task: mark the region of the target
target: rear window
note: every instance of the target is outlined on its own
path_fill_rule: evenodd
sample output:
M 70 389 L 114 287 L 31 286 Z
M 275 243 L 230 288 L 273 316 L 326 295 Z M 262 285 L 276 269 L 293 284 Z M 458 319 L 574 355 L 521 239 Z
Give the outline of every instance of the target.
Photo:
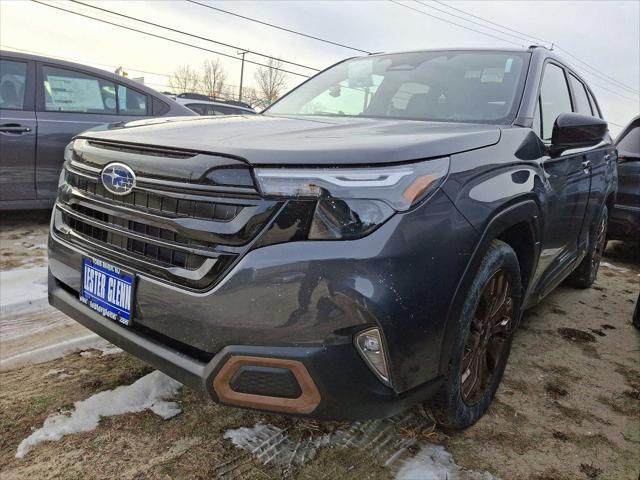
M 73 112 L 107 114 L 117 114 L 116 87 L 114 83 L 80 72 L 47 66 L 43 67 L 44 82 L 45 110 L 59 112 Z
M 587 92 L 583 83 L 570 73 L 569 77 L 574 96 L 574 111 L 581 114 L 587 115 L 591 115 L 593 114 L 588 97 Z
M 122 85 L 118 85 L 118 110 L 121 115 L 147 115 L 147 95 L 138 92 Z

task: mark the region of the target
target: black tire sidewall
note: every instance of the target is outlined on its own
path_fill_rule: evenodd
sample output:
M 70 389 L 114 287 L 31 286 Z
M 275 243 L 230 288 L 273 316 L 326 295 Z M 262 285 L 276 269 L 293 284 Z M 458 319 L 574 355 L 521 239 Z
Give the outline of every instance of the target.
M 442 426 L 452 428 L 464 428 L 474 423 L 485 413 L 493 398 L 502 378 L 508 359 L 514 332 L 520 319 L 522 290 L 519 264 L 515 253 L 511 247 L 502 241 L 493 241 L 483 259 L 467 295 L 458 323 L 456 339 L 453 347 L 452 360 L 447 377 L 441 389 L 432 402 L 432 410 L 435 417 Z M 504 269 L 512 288 L 512 293 L 514 305 L 515 321 L 511 333 L 506 341 L 505 352 L 494 374 L 481 399 L 474 405 L 469 406 L 462 400 L 460 366 L 467 336 L 471 326 L 471 322 L 483 291 L 492 276 L 501 268 Z

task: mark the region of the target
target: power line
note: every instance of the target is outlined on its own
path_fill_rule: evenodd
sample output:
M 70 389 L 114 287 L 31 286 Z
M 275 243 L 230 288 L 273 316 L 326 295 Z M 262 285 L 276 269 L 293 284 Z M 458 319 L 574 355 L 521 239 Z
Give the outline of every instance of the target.
M 452 21 L 443 18 L 429 13 L 419 9 L 414 8 L 408 5 L 406 5 L 395 0 L 388 0 L 395 4 L 421 14 L 465 29 L 471 31 L 502 41 L 515 45 L 519 47 L 525 47 L 523 45 L 501 37 L 468 27 Z
M 263 21 L 218 8 L 216 7 L 193 0 L 185 0 L 188 2 L 213 10 L 231 15 L 240 18 L 274 28 L 283 31 L 301 36 L 307 38 L 348 49 L 362 53 L 370 54 L 371 52 L 354 47 L 304 33 L 276 25 Z
M 85 18 L 88 18 L 100 22 L 153 37 L 190 47 L 209 52 L 225 57 L 231 58 L 235 60 L 240 61 L 238 57 L 228 54 L 216 51 L 200 46 L 169 38 L 161 35 L 148 32 L 95 17 L 82 13 L 69 10 L 37 0 L 31 0 L 32 2 L 58 10 Z M 250 60 L 246 60 L 244 62 L 284 72 L 293 75 L 308 78 L 310 77 L 307 75 L 277 67 L 270 66 L 265 64 Z
M 619 88 L 623 88 L 635 94 L 640 93 L 639 91 L 629 86 L 613 77 L 601 72 L 593 67 L 587 62 L 576 56 L 556 43 L 543 39 L 534 36 L 518 30 L 513 29 L 504 25 L 473 14 L 461 9 L 452 6 L 439 0 L 431 0 L 437 3 L 464 14 L 482 21 L 519 34 L 530 38 L 539 41 L 546 43 L 562 51 L 567 55 L 583 65 L 583 68 L 590 70 L 592 75 L 615 85 Z
M 499 27 L 524 36 L 534 40 L 538 41 L 552 45 L 553 42 L 533 36 L 524 32 L 519 31 L 481 17 L 470 13 L 461 9 L 452 6 L 448 4 L 438 0 L 431 0 L 437 3 L 464 14 L 483 21 Z
M 530 42 L 530 40 L 522 36 L 517 35 L 506 32 L 483 24 L 479 22 L 476 22 L 455 14 L 451 13 L 428 4 L 423 1 L 415 0 L 416 2 L 426 7 L 448 15 L 479 26 L 483 28 L 491 30 L 499 33 L 505 35 L 522 40 L 526 42 Z
M 176 33 L 192 37 L 201 40 L 221 45 L 226 47 L 244 51 L 273 60 L 280 61 L 287 64 L 316 71 L 320 71 L 320 69 L 302 64 L 286 60 L 233 45 L 222 42 L 209 38 L 187 32 L 152 22 L 134 17 L 121 13 L 76 0 L 69 0 L 72 2 L 87 7 L 131 20 L 132 20 Z

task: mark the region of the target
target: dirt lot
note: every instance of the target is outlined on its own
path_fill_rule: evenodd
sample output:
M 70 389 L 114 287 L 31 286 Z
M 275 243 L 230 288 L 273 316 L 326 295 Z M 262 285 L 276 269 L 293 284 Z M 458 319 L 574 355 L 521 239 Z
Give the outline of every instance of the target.
M 195 392 L 183 387 L 173 399 L 183 412 L 167 421 L 148 410 L 103 418 L 95 429 L 37 445 L 21 459 L 15 458 L 18 445 L 51 415 L 74 408 L 73 403 L 119 386 L 128 385 L 150 373 L 151 369 L 127 353 L 104 355 L 96 350 L 77 352 L 44 363 L 26 365 L 0 373 L 0 478 L 13 479 L 158 478 L 346 478 L 491 479 L 638 479 L 640 468 L 640 333 L 631 326 L 630 320 L 640 284 L 639 248 L 611 241 L 595 287 L 584 291 L 562 286 L 538 306 L 527 313 L 516 337 L 505 379 L 488 414 L 479 423 L 463 432 L 442 431 L 414 411 L 390 419 L 350 424 L 318 422 L 254 413 L 212 404 Z M 1 220 L 2 271 L 45 266 L 46 216 L 31 222 L 28 216 L 14 216 Z M 43 322 L 52 314 L 47 309 L 40 314 Z M 422 470 L 409 469 L 419 460 Z M 40 330 L 37 342 L 47 336 Z M 11 345 L 2 340 L 2 350 Z

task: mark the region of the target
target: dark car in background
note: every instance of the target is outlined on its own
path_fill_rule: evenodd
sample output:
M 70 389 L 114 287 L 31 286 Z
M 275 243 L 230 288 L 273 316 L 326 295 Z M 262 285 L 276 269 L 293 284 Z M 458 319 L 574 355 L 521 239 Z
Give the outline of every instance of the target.
M 554 52 L 540 47 L 517 50 L 449 50 L 378 54 L 346 60 L 316 75 L 258 115 L 182 119 L 79 135 L 69 147 L 49 237 L 49 303 L 93 331 L 177 379 L 228 405 L 323 418 L 357 419 L 388 416 L 425 401 L 441 424 L 461 429 L 477 421 L 487 409 L 499 385 L 523 310 L 536 304 L 565 279 L 581 289 L 594 284 L 605 240 L 608 215 L 617 191 L 615 148 L 594 96 L 585 81 Z
M 138 82 L 98 69 L 66 61 L 8 51 L 0 51 L 0 209 L 46 208 L 53 205 L 63 161 L 64 148 L 75 134 L 102 124 L 160 116 L 191 116 L 193 112 Z
M 616 202 L 611 214 L 608 229 L 608 238 L 620 240 L 633 240 L 640 243 L 640 116 L 634 118 L 618 137 L 616 141 L 618 152 L 618 192 Z

